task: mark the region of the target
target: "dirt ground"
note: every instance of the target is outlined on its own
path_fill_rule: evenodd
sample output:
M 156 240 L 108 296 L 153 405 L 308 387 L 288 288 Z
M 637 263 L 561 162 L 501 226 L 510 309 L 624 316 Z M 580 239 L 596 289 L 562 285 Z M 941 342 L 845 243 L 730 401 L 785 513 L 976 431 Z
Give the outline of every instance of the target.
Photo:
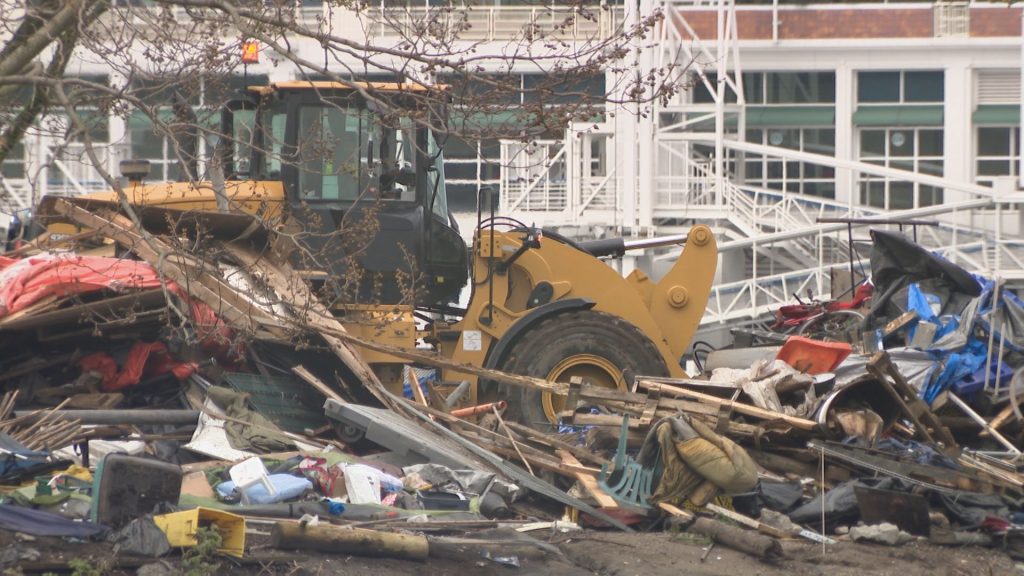
M 519 568 L 503 566 L 481 557 L 471 547 L 445 558 L 431 558 L 427 563 L 303 552 L 285 552 L 269 549 L 260 533 L 250 535 L 249 556 L 245 561 L 222 559 L 219 568 L 210 574 L 265 575 L 333 575 L 356 576 L 406 575 L 469 576 L 500 574 L 577 576 L 582 575 L 633 576 L 715 576 L 861 576 L 870 575 L 913 576 L 1020 576 L 1024 574 L 1006 554 L 998 550 L 974 547 L 955 548 L 935 546 L 919 540 L 900 547 L 845 543 L 827 547 L 823 554 L 821 546 L 792 540 L 784 542 L 785 557 L 775 563 L 766 563 L 716 544 L 702 563 L 708 542 L 685 534 L 654 533 L 636 534 L 589 531 L 570 535 L 560 534 L 548 540 L 559 548 L 562 554 L 537 552 L 519 556 Z M 86 558 L 104 574 L 135 574 L 139 567 L 156 561 L 122 556 L 115 561 L 109 544 L 67 542 L 54 538 L 21 539 L 10 533 L 0 531 L 0 549 L 37 550 L 38 559 L 23 565 L 23 573 L 58 572 L 72 558 Z M 180 556 L 174 553 L 164 559 L 164 567 L 145 574 L 180 574 Z

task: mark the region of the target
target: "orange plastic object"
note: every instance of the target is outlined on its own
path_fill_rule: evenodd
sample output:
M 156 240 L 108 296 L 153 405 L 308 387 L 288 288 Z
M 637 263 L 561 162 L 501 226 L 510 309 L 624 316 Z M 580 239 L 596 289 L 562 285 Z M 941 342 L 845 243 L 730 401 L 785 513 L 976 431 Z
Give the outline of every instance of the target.
M 782 360 L 797 370 L 812 375 L 831 372 L 843 362 L 852 352 L 852 346 L 847 343 L 819 341 L 799 336 L 790 336 L 777 354 L 777 359 Z
M 505 410 L 508 404 L 504 401 L 499 401 L 459 409 L 451 410 L 450 415 L 460 418 L 465 418 L 471 416 L 492 412 L 492 407 L 496 407 L 500 411 Z

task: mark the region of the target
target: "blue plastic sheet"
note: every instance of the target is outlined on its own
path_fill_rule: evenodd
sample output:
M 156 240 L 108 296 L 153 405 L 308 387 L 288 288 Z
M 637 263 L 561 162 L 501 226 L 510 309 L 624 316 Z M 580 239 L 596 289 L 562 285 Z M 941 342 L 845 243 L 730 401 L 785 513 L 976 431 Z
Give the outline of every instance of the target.
M 982 367 L 986 359 L 986 347 L 981 341 L 971 338 L 963 351 L 950 353 L 940 359 L 941 363 L 936 369 L 942 368 L 938 374 L 922 391 L 922 399 L 931 404 L 940 393 L 948 388 L 955 382 L 973 374 Z
M 907 310 L 917 312 L 918 321 L 925 321 L 939 326 L 931 342 L 933 342 L 957 330 L 960 326 L 960 318 L 953 315 L 938 316 L 936 311 L 941 309 L 942 304 L 938 296 L 922 291 L 919 284 L 915 282 L 909 285 L 907 296 Z M 913 339 L 919 323 L 915 323 L 909 330 L 910 339 Z
M 270 474 L 269 479 L 277 493 L 271 496 L 264 486 L 258 483 L 247 488 L 246 495 L 251 504 L 269 504 L 281 502 L 299 497 L 308 490 L 312 489 L 312 483 L 307 479 L 285 474 Z M 216 490 L 219 496 L 223 499 L 231 498 L 236 489 L 233 481 L 226 481 L 217 485 Z

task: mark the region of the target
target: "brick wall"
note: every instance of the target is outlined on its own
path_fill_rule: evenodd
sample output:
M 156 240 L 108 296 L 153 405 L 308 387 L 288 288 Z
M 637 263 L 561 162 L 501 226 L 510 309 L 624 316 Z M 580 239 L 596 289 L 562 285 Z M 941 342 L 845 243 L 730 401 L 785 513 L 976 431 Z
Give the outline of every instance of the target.
M 1021 16 L 1022 10 L 1018 8 L 972 8 L 970 12 L 970 36 L 975 37 L 1019 37 L 1021 33 Z
M 892 9 L 779 10 L 779 38 L 783 40 L 806 39 L 928 38 L 934 35 L 933 26 L 934 16 L 931 8 L 890 8 Z M 1021 8 L 973 8 L 970 15 L 971 21 L 970 32 L 972 37 L 1019 37 L 1021 33 Z M 772 38 L 772 12 L 767 10 L 744 10 L 738 10 L 738 33 L 742 40 L 766 40 Z M 703 12 L 684 12 L 689 24 L 702 39 L 709 40 L 716 38 L 717 14 L 711 11 Z

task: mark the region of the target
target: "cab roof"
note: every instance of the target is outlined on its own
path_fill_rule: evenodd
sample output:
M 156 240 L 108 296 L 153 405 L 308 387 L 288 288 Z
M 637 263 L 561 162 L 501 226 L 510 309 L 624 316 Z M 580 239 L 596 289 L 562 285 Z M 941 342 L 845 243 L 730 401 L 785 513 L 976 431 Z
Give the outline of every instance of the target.
M 279 90 L 308 90 L 315 91 L 346 90 L 355 91 L 360 90 L 398 92 L 417 92 L 424 93 L 432 89 L 443 90 L 448 86 L 440 85 L 429 86 L 414 82 L 372 82 L 354 81 L 345 83 L 332 81 L 308 81 L 298 80 L 277 82 L 262 86 L 249 86 L 248 90 L 264 95 Z

